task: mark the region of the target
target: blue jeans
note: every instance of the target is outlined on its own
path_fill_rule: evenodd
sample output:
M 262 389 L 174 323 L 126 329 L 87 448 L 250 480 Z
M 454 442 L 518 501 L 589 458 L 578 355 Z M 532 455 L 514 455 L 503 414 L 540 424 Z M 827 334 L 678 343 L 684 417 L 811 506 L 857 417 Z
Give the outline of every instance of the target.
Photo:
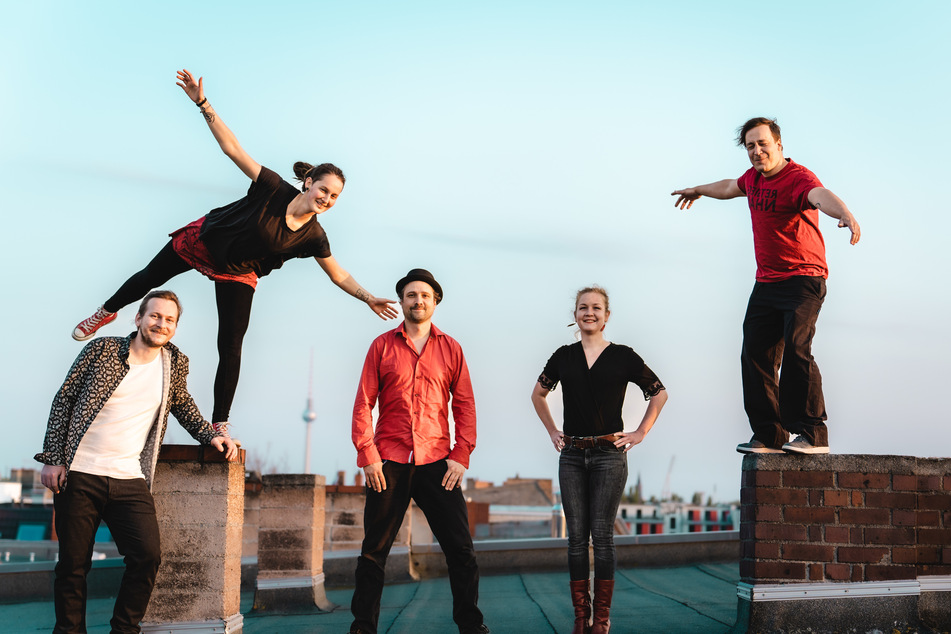
M 566 447 L 561 454 L 559 464 L 559 481 L 568 534 L 568 551 L 570 580 L 587 580 L 590 574 L 589 553 L 589 535 L 594 551 L 595 579 L 613 580 L 616 566 L 616 558 L 614 542 L 614 526 L 621 497 L 627 482 L 628 472 L 627 456 L 622 449 L 612 446 L 599 446 L 589 449 Z
M 789 440 L 789 433 L 803 435 L 813 446 L 828 446 L 825 406 L 820 372 L 812 355 L 811 347 L 818 316 L 826 294 L 826 282 L 822 277 L 798 276 L 778 282 L 765 283 L 756 282 L 750 298 L 743 326 L 744 337 L 741 357 L 744 403 L 754 438 L 773 448 L 779 448 Z

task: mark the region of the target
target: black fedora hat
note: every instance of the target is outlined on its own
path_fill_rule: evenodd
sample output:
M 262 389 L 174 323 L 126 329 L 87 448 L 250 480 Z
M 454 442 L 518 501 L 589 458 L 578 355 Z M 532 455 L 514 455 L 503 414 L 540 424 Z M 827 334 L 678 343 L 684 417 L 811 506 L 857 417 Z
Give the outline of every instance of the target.
M 430 285 L 436 293 L 436 301 L 437 305 L 443 298 L 443 292 L 441 287 L 432 274 L 428 270 L 420 268 L 416 268 L 409 271 L 406 276 L 399 280 L 396 285 L 396 290 L 398 297 L 402 298 L 402 292 L 404 287 L 409 283 L 415 281 L 421 281 Z

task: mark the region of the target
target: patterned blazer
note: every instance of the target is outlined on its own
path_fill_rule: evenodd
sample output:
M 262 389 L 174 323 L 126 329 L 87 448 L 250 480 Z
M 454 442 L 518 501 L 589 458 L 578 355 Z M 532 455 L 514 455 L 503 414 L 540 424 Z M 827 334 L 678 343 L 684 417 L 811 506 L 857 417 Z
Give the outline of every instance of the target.
M 127 337 L 105 337 L 96 339 L 86 345 L 70 369 L 62 386 L 53 400 L 42 452 L 35 455 L 35 460 L 48 465 L 65 465 L 68 471 L 81 440 L 89 427 L 129 370 L 129 350 L 134 332 Z M 139 461 L 150 489 L 161 443 L 166 430 L 169 413 L 173 414 L 184 429 L 202 444 L 207 444 L 218 435 L 202 416 L 187 390 L 188 359 L 176 346 L 167 342 L 161 351 L 163 362 L 163 392 L 160 414 L 150 430 Z

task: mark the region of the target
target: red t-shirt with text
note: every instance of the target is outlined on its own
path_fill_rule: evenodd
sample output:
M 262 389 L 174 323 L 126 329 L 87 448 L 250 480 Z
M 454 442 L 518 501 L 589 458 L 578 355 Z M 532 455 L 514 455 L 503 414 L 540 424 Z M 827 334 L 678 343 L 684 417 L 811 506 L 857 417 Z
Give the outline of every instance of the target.
M 790 160 L 782 170 L 774 176 L 766 177 L 751 168 L 737 180 L 738 187 L 746 195 L 751 214 L 755 254 L 757 265 L 756 280 L 762 282 L 776 282 L 800 275 L 828 277 L 824 241 L 818 225 L 819 212 L 808 200 L 809 191 L 823 185 L 810 170 Z

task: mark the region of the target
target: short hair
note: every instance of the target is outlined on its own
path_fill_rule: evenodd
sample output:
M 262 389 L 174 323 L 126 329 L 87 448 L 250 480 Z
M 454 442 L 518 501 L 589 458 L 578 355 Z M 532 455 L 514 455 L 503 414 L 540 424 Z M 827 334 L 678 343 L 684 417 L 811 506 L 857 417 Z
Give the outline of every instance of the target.
M 576 310 L 581 297 L 587 293 L 598 293 L 604 298 L 604 307 L 606 312 L 610 312 L 609 303 L 609 298 L 607 290 L 597 284 L 585 287 L 576 292 L 575 309 Z
M 177 318 L 180 318 L 182 311 L 181 303 L 175 293 L 169 290 L 153 290 L 144 297 L 140 304 L 136 315 L 140 317 L 144 316 L 149 302 L 152 299 L 156 298 L 163 299 L 174 302 L 177 306 L 178 314 Z
M 772 119 L 764 117 L 756 117 L 749 120 L 737 129 L 737 136 L 736 141 L 738 146 L 745 147 L 745 138 L 747 133 L 754 128 L 763 125 L 767 125 L 773 137 L 774 141 L 781 141 L 781 131 L 776 119 Z

